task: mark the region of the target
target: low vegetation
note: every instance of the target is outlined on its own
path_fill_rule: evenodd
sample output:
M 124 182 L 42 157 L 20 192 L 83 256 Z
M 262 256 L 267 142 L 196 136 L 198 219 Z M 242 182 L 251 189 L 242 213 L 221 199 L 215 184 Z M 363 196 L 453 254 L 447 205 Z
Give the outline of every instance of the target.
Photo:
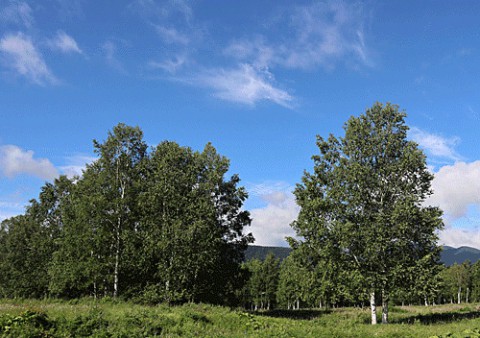
M 325 310 L 276 310 L 253 313 L 205 304 L 185 304 L 181 306 L 147 306 L 111 300 L 96 301 L 88 299 L 71 301 L 7 300 L 0 301 L 0 337 L 181 337 L 199 336 L 204 337 L 441 337 L 480 337 L 480 314 L 479 307 L 475 305 L 447 305 L 428 307 L 394 307 L 391 311 L 395 313 L 395 317 L 389 325 L 369 326 L 370 315 L 367 308 L 344 308 Z

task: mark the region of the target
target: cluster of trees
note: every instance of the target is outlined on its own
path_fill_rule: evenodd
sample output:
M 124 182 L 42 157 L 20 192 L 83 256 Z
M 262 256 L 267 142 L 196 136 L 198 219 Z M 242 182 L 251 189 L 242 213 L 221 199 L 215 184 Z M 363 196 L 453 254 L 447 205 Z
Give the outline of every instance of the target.
M 364 308 L 369 302 L 370 290 L 358 272 L 342 269 L 334 274 L 325 266 L 312 266 L 313 261 L 308 262 L 308 256 L 301 252 L 302 248 L 298 248 L 282 261 L 270 252 L 263 261 L 256 258 L 248 261 L 243 265 L 248 271 L 250 278 L 242 291 L 243 306 L 248 309 L 255 310 L 269 310 L 273 308 L 281 308 L 288 309 L 342 307 L 351 306 Z M 435 275 L 424 274 L 418 274 L 416 282 L 398 286 L 390 293 L 390 301 L 396 305 L 423 305 L 428 306 L 437 304 L 456 303 L 480 302 L 480 260 L 473 264 L 468 261 L 461 264 L 456 263 L 449 267 L 438 265 Z
M 253 310 L 269 310 L 277 306 L 277 292 L 279 276 L 279 265 L 280 259 L 277 258 L 270 252 L 263 261 L 256 258 L 249 260 L 244 264 L 244 268 L 248 273 L 249 278 L 241 293 L 244 307 Z
M 85 296 L 102 297 L 143 297 L 151 301 L 172 303 L 190 301 L 230 304 L 234 303 L 246 277 L 241 267 L 247 245 L 254 240 L 251 234 L 245 234 L 243 229 L 251 223 L 248 212 L 241 208 L 247 196 L 246 191 L 238 186 L 239 177 L 224 178 L 230 166 L 228 159 L 218 154 L 212 144 L 207 144 L 202 152 L 196 152 L 172 142 L 162 142 L 149 152 L 140 128 L 119 124 L 108 134 L 108 138 L 102 143 L 94 141 L 94 147 L 99 159 L 86 167 L 82 176 L 72 179 L 62 176 L 42 188 L 39 199 L 31 201 L 24 214 L 2 221 L 0 229 L 0 297 L 41 297 L 52 296 L 73 298 Z
M 444 268 L 440 273 L 441 286 L 439 290 L 438 298 L 438 302 L 445 303 L 459 303 L 480 302 L 480 260 L 472 264 L 468 260 L 460 264 L 456 263 L 449 267 Z
M 407 138 L 406 114 L 393 105 L 377 103 L 362 115 L 346 121 L 344 137 L 317 138 L 319 153 L 313 156 L 313 172 L 305 172 L 294 193 L 301 209 L 298 218 L 292 225 L 299 237 L 289 239 L 293 252 L 281 265 L 271 256 L 264 261 L 252 260 L 241 268 L 245 247 L 254 239 L 243 232 L 250 222 L 249 213 L 241 208 L 247 196 L 236 175 L 224 179 L 230 163 L 209 144 L 199 153 L 171 142 L 164 142 L 148 153 L 140 128 L 117 125 L 103 143 L 93 142 L 99 160 L 88 166 L 81 177 L 73 180 L 62 177 L 43 187 L 38 201 L 32 201 L 25 214 L 2 222 L 0 233 L 0 296 L 40 297 L 50 295 L 65 297 L 120 295 L 127 297 L 142 296 L 164 302 L 201 301 L 231 304 L 241 298 L 246 306 L 256 309 L 268 309 L 278 304 L 285 307 L 370 304 L 372 324 L 376 324 L 376 303 L 382 303 L 382 322 L 388 323 L 388 305 L 391 300 L 406 302 L 420 298 L 429 303 L 439 295 L 441 269 L 437 233 L 443 226 L 440 209 L 425 205 L 433 177 L 427 168 L 425 156 L 416 143 Z

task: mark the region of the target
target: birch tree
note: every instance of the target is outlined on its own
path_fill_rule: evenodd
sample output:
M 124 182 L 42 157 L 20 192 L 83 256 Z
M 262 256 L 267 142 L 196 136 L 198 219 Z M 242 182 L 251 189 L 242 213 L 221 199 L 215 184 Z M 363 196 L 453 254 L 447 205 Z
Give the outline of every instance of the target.
M 174 142 L 165 141 L 158 145 L 145 163 L 144 174 L 146 179 L 142 194 L 139 200 L 142 212 L 141 224 L 144 229 L 145 256 L 151 261 L 150 266 L 155 268 L 151 272 L 150 289 L 157 293 L 160 299 L 169 303 L 189 301 L 204 301 L 216 303 L 229 303 L 236 290 L 241 288 L 239 277 L 246 247 L 252 240 L 251 235 L 243 233 L 244 228 L 250 224 L 249 212 L 242 210 L 242 205 L 247 196 L 245 190 L 237 185 L 239 181 L 238 175 L 233 175 L 230 179 L 224 178 L 229 166 L 228 159 L 218 154 L 212 144 L 207 144 L 203 152 L 195 152 L 187 147 L 182 147 Z
M 340 262 L 343 269 L 351 269 L 358 272 L 370 294 L 372 324 L 377 324 L 376 309 L 377 298 L 382 300 L 382 323 L 388 323 L 388 312 L 389 292 L 401 286 L 401 281 L 414 271 L 416 264 L 428 255 L 434 255 L 433 264 L 439 260 L 436 231 L 442 227 L 441 211 L 436 208 L 423 206 L 425 200 L 431 193 L 430 185 L 433 177 L 427 168 L 425 156 L 416 143 L 407 139 L 408 127 L 405 122 L 406 114 L 393 105 L 377 103 L 362 115 L 350 118 L 344 126 L 345 136 L 338 138 L 332 135 L 327 139 L 317 136 L 318 154 L 313 156 L 314 168 L 312 173 L 306 172 L 294 192 L 301 209 L 298 219 L 293 225 L 298 234 L 309 247 Z

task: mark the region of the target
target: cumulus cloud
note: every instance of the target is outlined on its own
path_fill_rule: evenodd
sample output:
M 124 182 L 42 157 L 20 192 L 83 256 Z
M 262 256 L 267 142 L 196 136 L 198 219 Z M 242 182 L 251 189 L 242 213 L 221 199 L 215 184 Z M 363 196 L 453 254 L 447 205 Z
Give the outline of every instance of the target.
M 0 146 L 0 170 L 7 178 L 12 178 L 20 174 L 28 174 L 46 180 L 52 180 L 58 176 L 58 171 L 48 159 L 38 159 L 34 158 L 34 151 L 27 151 L 13 145 L 6 145 L 4 146 Z
M 440 207 L 444 212 L 445 229 L 440 232 L 440 243 L 454 247 L 465 246 L 470 246 L 480 248 L 480 230 L 474 227 L 480 226 L 477 219 L 472 219 L 472 210 L 480 208 L 480 161 L 470 162 L 472 163 L 458 162 L 452 165 L 445 165 L 436 172 L 432 183 L 433 195 L 426 200 L 425 204 Z M 463 225 L 467 221 L 467 226 Z
M 64 32 L 62 31 L 58 31 L 56 37 L 49 41 L 49 45 L 50 45 L 52 49 L 57 50 L 61 52 L 66 54 L 69 53 L 74 53 L 83 54 L 82 50 L 79 48 L 77 42 L 70 36 Z
M 57 83 L 58 81 L 48 68 L 42 56 L 33 44 L 29 37 L 21 33 L 15 34 L 6 34 L 0 41 L 0 52 L 3 57 L 4 64 L 22 76 L 27 78 L 34 83 L 41 85 L 48 83 Z
M 266 205 L 265 207 L 255 208 L 250 210 L 252 221 L 250 229 L 254 236 L 256 245 L 271 246 L 288 246 L 285 237 L 295 237 L 295 232 L 289 225 L 298 217 L 299 208 L 291 191 L 292 187 L 286 183 L 280 182 L 267 182 L 249 187 L 248 191 L 254 196 L 259 197 Z
M 239 68 L 227 69 L 218 68 L 206 71 L 197 76 L 194 82 L 214 90 L 214 95 L 219 98 L 224 100 L 241 103 L 249 105 L 253 105 L 259 101 L 265 100 L 270 101 L 285 107 L 290 107 L 294 98 L 287 92 L 273 85 L 273 75 L 267 71 L 260 71 L 247 64 L 242 64 Z
M 458 162 L 453 165 L 448 165 L 444 166 L 435 174 L 432 186 L 434 193 L 426 202 L 432 205 L 439 206 L 445 213 L 446 219 L 449 223 L 467 215 L 469 206 L 475 205 L 480 206 L 480 161 L 476 161 L 470 163 Z
M 476 230 L 466 229 L 462 229 L 449 227 L 439 233 L 439 242 L 443 245 L 445 245 L 457 248 L 463 246 L 467 246 L 476 248 L 480 250 L 480 231 Z
M 26 2 L 18 1 L 10 1 L 9 5 L 0 10 L 0 21 L 7 23 L 21 24 L 28 28 L 32 25 L 33 21 L 34 21 L 31 8 Z
M 434 157 L 455 161 L 458 161 L 462 159 L 460 155 L 456 152 L 454 148 L 459 144 L 460 140 L 458 137 L 449 138 L 445 138 L 441 136 L 427 132 L 418 128 L 414 127 L 410 129 L 410 135 L 415 142 L 416 142 L 430 154 Z

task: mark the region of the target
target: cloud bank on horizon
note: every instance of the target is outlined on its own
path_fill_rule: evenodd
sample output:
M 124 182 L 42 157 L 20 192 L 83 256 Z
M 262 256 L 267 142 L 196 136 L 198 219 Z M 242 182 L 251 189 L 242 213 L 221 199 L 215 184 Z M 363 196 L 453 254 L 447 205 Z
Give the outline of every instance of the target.
M 53 0 L 40 3 L 32 0 L 8 0 L 0 3 L 0 116 L 0 220 L 21 213 L 28 200 L 36 196 L 42 184 L 64 174 L 70 177 L 81 174 L 85 165 L 96 159 L 89 146 L 92 139 L 104 137 L 108 129 L 120 122 L 142 126 L 152 145 L 167 137 L 197 148 L 211 140 L 232 162 L 233 169 L 246 183 L 251 196 L 246 205 L 253 217 L 252 230 L 259 245 L 286 245 L 285 236 L 295 236 L 289 225 L 299 212 L 292 191 L 303 171 L 311 168 L 315 134 L 341 133 L 341 127 L 351 114 L 361 113 L 376 100 L 396 102 L 409 113 L 410 137 L 426 151 L 430 168 L 435 175 L 432 187 L 434 192 L 427 202 L 443 208 L 446 227 L 440 234 L 442 243 L 453 246 L 470 245 L 480 249 L 480 153 L 477 149 L 480 101 L 476 92 L 480 82 L 475 75 L 480 71 L 478 59 L 480 38 L 470 34 L 473 29 L 480 29 L 475 13 L 480 4 L 419 3 L 412 18 L 411 6 L 401 2 L 359 1 L 246 1 L 241 3 L 175 0 L 119 0 L 114 5 L 87 0 Z M 435 6 L 438 16 L 431 14 L 431 6 Z

